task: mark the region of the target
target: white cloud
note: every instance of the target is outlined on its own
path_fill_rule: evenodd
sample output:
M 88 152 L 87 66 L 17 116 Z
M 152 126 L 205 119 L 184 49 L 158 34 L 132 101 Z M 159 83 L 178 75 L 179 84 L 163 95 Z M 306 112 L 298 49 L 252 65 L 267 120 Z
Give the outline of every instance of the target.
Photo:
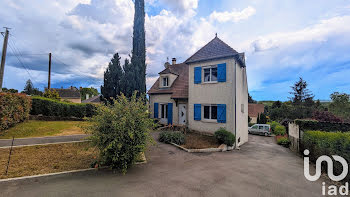
M 221 23 L 228 22 L 233 21 L 231 22 L 236 22 L 247 19 L 256 13 L 256 11 L 254 7 L 248 6 L 248 7 L 244 9 L 241 11 L 235 11 L 235 10 L 231 12 L 226 11 L 224 12 L 218 12 L 214 11 L 214 12 L 210 14 L 209 19 L 212 21 L 217 21 Z
M 195 9 L 197 9 L 199 0 L 159 0 L 160 2 L 166 6 L 167 6 L 175 13 L 181 15 L 195 15 Z

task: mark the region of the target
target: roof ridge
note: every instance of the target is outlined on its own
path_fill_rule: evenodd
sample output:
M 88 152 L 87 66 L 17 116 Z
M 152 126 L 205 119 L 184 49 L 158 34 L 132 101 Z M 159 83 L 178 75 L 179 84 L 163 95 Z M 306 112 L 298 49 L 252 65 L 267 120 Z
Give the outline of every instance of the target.
M 217 36 L 215 37 L 205 45 L 198 50 L 196 51 L 198 52 L 196 52 L 191 56 L 187 59 L 184 61 L 186 62 L 190 59 L 200 51 L 208 45 L 217 38 L 219 38 Z

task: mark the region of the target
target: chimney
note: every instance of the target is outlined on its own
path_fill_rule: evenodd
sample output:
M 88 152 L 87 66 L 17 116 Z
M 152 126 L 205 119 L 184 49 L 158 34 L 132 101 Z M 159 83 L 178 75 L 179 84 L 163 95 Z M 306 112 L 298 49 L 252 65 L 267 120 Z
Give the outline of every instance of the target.
M 176 58 L 172 58 L 172 65 L 175 65 L 176 63 Z

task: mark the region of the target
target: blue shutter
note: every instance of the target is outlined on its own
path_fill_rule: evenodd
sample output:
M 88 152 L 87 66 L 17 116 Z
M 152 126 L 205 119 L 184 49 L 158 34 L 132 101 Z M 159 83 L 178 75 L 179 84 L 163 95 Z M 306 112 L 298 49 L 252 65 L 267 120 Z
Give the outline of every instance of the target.
M 159 112 L 158 107 L 158 103 L 154 103 L 154 118 L 158 118 L 158 110 Z
M 173 124 L 173 103 L 168 103 L 168 124 Z
M 226 123 L 226 104 L 218 104 L 217 107 L 217 122 L 220 123 Z
M 226 63 L 222 63 L 224 64 L 218 64 L 217 68 L 218 76 L 218 82 L 226 82 Z
M 201 120 L 201 104 L 194 104 L 194 120 Z
M 196 84 L 200 84 L 201 82 L 201 72 L 202 68 L 200 67 L 194 67 L 194 83 Z

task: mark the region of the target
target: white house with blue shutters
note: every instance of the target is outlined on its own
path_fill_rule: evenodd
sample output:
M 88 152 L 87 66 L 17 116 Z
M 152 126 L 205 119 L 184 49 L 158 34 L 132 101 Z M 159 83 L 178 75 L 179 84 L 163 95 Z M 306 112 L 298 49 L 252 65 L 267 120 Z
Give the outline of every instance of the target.
M 166 63 L 163 71 L 159 73 L 159 77 L 148 92 L 150 100 L 150 108 L 153 118 L 157 119 L 164 124 L 169 124 L 184 125 L 193 130 L 209 133 L 213 133 L 222 126 L 236 135 L 236 147 L 237 147 L 248 141 L 248 91 L 245 60 L 244 53 L 239 53 L 232 48 L 217 37 L 216 37 L 200 49 L 183 63 L 177 64 L 174 58 L 172 64 Z

